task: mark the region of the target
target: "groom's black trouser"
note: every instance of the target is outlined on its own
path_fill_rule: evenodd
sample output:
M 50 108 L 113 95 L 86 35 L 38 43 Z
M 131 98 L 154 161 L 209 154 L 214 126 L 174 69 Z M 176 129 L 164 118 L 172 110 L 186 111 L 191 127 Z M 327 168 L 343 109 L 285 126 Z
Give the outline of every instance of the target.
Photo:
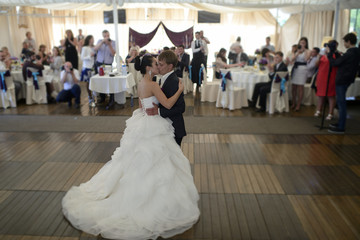
M 181 147 L 181 144 L 183 137 L 179 138 L 175 137 L 175 140 L 177 144 Z

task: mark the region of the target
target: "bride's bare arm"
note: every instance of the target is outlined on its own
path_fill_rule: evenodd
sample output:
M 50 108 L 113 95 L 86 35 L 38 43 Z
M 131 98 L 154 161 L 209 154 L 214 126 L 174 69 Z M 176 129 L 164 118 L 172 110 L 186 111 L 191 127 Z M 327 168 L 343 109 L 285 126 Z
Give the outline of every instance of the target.
M 172 97 L 168 98 L 165 95 L 158 84 L 154 82 L 152 85 L 152 93 L 165 108 L 170 109 L 176 102 L 179 97 L 183 91 L 184 87 L 181 82 L 180 80 L 179 82 L 179 87 L 177 91 Z

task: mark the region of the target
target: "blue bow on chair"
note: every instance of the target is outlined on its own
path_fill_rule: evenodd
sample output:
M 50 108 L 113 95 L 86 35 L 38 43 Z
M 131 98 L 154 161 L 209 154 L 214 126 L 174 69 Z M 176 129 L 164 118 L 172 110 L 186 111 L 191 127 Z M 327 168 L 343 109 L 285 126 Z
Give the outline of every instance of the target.
M 199 71 L 199 85 L 201 85 L 202 81 L 202 79 L 204 67 L 201 67 Z
M 273 80 L 277 83 L 280 82 L 280 96 L 282 96 L 283 92 L 284 94 L 286 90 L 285 87 L 285 82 L 287 82 L 289 78 L 289 74 L 286 75 L 286 76 L 282 78 L 278 75 L 275 76 L 275 80 Z
M 192 80 L 192 67 L 193 66 L 189 65 L 189 79 Z
M 39 90 L 38 77 L 36 76 L 42 76 L 42 72 L 41 70 L 38 72 L 31 72 L 29 69 L 28 71 L 28 77 L 33 77 L 33 82 L 35 90 Z
M 222 91 L 225 91 L 226 89 L 226 87 L 227 79 L 232 80 L 231 74 L 229 70 L 226 74 L 225 74 L 221 72 L 222 79 L 221 88 L 222 86 Z
M 6 92 L 7 90 L 7 88 L 5 78 L 6 76 L 10 76 L 10 72 L 8 71 L 4 72 L 2 71 L 0 72 L 1 78 L 0 85 L 0 89 L 4 91 L 2 92 Z

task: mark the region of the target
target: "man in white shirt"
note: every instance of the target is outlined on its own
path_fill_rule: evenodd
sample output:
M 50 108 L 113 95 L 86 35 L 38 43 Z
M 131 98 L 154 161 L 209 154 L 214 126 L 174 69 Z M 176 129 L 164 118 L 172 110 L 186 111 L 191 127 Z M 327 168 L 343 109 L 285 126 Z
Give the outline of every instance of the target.
M 210 40 L 209 42 L 208 37 L 207 39 L 204 35 L 204 33 L 202 29 L 200 32 L 200 38 L 202 41 L 202 43 L 204 51 L 204 63 L 206 71 L 207 69 L 207 63 L 208 53 L 208 49 L 207 44 L 210 44 Z
M 32 37 L 32 36 L 31 32 L 26 32 L 26 39 L 23 41 L 26 42 L 28 44 L 28 48 L 30 51 L 37 52 L 35 40 Z
M 80 77 L 78 70 L 73 68 L 71 62 L 66 62 L 64 65 L 64 70 L 61 72 L 60 77 L 61 83 L 65 84 L 64 85 L 64 88 L 58 95 L 56 99 L 57 102 L 68 102 L 68 106 L 71 107 L 72 105 L 72 98 L 75 98 L 75 108 L 79 108 L 80 106 L 80 100 L 81 90 L 79 85 L 78 85 Z
M 272 45 L 270 43 L 271 40 L 269 36 L 267 37 L 266 38 L 266 45 L 265 45 L 261 47 L 261 51 L 265 48 L 269 49 L 273 54 L 275 51 L 275 47 Z
M 307 74 L 308 82 L 312 80 L 311 79 L 315 73 L 317 69 L 317 64 L 316 64 L 319 59 L 320 55 L 319 56 L 320 49 L 316 47 L 314 47 L 311 51 L 310 57 L 307 63 Z
M 193 54 L 193 58 L 191 62 L 191 73 L 192 79 L 191 77 L 192 82 L 197 84 L 197 86 L 198 88 L 201 84 L 203 79 L 199 79 L 201 64 L 204 64 L 204 46 L 200 36 L 200 32 L 196 32 L 195 34 L 195 38 L 196 38 L 191 44 L 191 46 Z

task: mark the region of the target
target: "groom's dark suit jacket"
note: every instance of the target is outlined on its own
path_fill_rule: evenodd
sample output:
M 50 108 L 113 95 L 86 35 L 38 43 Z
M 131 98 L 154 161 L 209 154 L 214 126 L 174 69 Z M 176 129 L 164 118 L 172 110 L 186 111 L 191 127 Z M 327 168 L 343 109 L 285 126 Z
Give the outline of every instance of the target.
M 186 136 L 185 126 L 183 117 L 182 115 L 185 111 L 185 105 L 184 96 L 182 92 L 181 94 L 177 101 L 173 106 L 171 109 L 167 109 L 160 104 L 159 105 L 160 111 L 160 115 L 165 118 L 169 118 L 173 123 L 172 124 L 175 130 L 175 136 L 176 138 L 180 138 Z M 169 98 L 175 94 L 177 92 L 179 80 L 174 71 L 173 73 L 169 75 L 162 87 L 162 91 L 163 91 L 167 98 Z

